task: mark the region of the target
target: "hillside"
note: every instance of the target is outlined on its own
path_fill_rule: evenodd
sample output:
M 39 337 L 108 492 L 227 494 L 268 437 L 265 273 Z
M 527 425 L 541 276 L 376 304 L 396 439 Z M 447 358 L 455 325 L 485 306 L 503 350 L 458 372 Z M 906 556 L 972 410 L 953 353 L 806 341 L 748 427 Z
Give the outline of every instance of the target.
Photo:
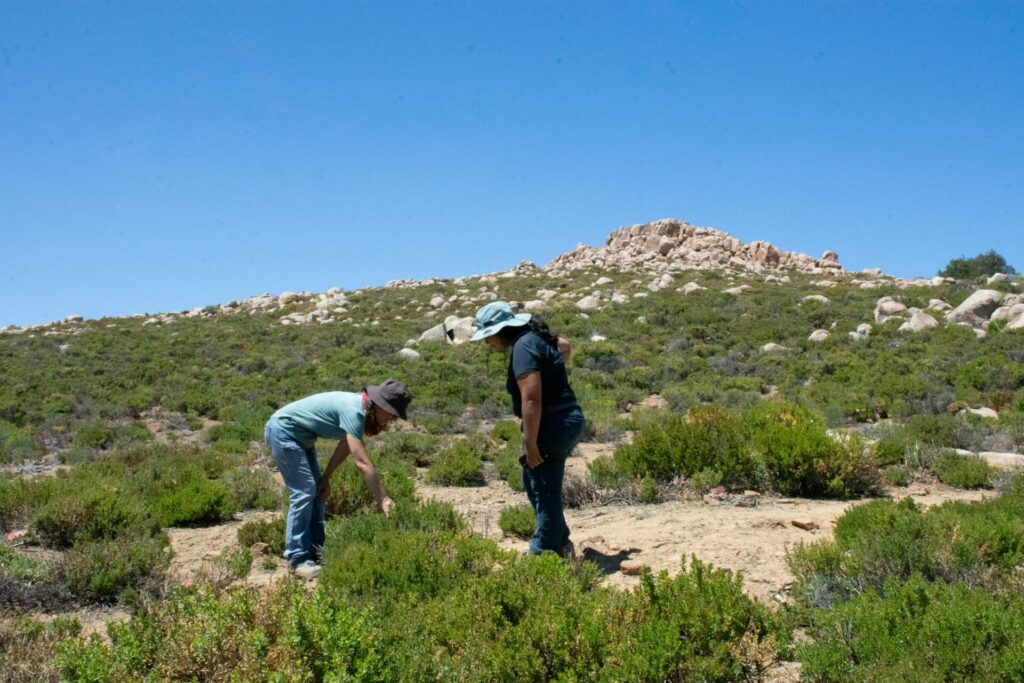
M 833 620 L 864 619 L 914 589 L 945 610 L 969 609 L 1008 634 L 1023 634 L 1024 603 L 1011 590 L 1024 543 L 1023 490 L 1012 475 L 1024 456 L 1024 312 L 1021 278 L 900 280 L 875 271 L 848 273 L 832 251 L 817 259 L 672 219 L 614 230 L 602 247 L 577 247 L 540 268 L 525 261 L 503 272 L 445 280 L 397 281 L 364 290 L 267 294 L 184 312 L 61 322 L 0 332 L 0 519 L 0 604 L 18 613 L 118 604 L 133 615 L 131 642 L 170 643 L 193 637 L 177 610 L 214 619 L 232 609 L 247 631 L 218 642 L 238 671 L 284 671 L 285 661 L 313 663 L 331 641 L 346 640 L 356 680 L 387 680 L 397 666 L 410 678 L 476 680 L 573 675 L 583 679 L 667 680 L 670 672 L 712 680 L 757 680 L 796 658 L 824 681 L 858 660 L 892 673 L 933 661 L 936 648 L 958 648 L 978 669 L 942 674 L 993 681 L 1017 664 L 1010 648 L 941 640 L 874 660 L 833 639 Z M 273 557 L 283 503 L 262 444 L 263 423 L 277 406 L 315 391 L 358 388 L 391 375 L 407 383 L 415 397 L 405 429 L 370 440 L 370 450 L 402 512 L 386 523 L 366 511 L 370 501 L 352 467 L 344 468 L 331 499 L 327 567 L 315 598 L 254 586 L 231 594 L 234 578 L 264 571 L 267 581 L 281 572 Z M 571 466 L 565 496 L 584 562 L 568 565 L 502 554 L 523 546 L 498 518 L 525 498 L 517 489 L 518 438 L 504 389 L 505 359 L 467 340 L 476 308 L 497 298 L 541 315 L 574 345 L 569 376 L 588 419 L 586 441 Z M 211 672 L 201 655 L 189 663 L 160 659 L 178 646 L 112 655 L 98 643 L 66 656 L 62 675 L 104 665 L 112 678 L 133 657 L 155 671 Z M 26 632 L 4 620 L 0 638 L 19 658 L 35 646 L 48 677 L 58 678 L 53 647 L 75 629 Z M 187 537 L 216 586 L 170 591 Z M 282 639 L 254 649 L 251 643 L 305 627 L 325 640 Z M 749 574 L 745 593 L 731 574 L 706 570 L 701 561 Z M 794 627 L 821 648 L 791 649 Z M 239 546 L 202 548 L 210 538 L 231 538 L 238 529 Z M 638 578 L 642 565 L 669 572 L 658 579 Z M 521 583 L 547 586 L 543 595 L 516 593 Z M 493 614 L 470 613 L 473 603 L 503 606 Z M 788 523 L 805 517 L 819 529 L 811 534 Z M 270 544 L 271 556 L 254 559 L 250 545 Z M 512 650 L 531 653 L 524 664 L 507 660 Z M 870 498 L 915 496 L 916 505 Z M 676 649 L 682 633 L 696 650 Z M 549 642 L 530 633 L 544 623 Z M 942 618 L 922 608 L 922 623 Z M 943 502 L 986 499 L 973 506 Z

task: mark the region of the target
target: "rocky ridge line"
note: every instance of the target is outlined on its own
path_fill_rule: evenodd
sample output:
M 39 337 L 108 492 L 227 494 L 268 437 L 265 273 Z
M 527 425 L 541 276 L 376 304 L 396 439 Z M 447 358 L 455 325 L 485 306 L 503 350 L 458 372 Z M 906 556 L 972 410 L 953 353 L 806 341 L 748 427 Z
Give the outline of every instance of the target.
M 818 260 L 800 253 L 783 251 L 768 242 L 756 241 L 746 244 L 725 232 L 709 227 L 697 227 L 686 222 L 673 219 L 663 219 L 649 223 L 620 228 L 612 232 L 603 247 L 590 247 L 580 244 L 573 251 L 562 254 L 545 266 L 545 270 L 553 273 L 591 267 L 603 267 L 629 271 L 670 264 L 675 268 L 700 270 L 717 269 L 732 269 L 757 273 L 768 271 L 791 270 L 805 273 L 834 275 L 845 272 L 836 254 L 828 250 Z

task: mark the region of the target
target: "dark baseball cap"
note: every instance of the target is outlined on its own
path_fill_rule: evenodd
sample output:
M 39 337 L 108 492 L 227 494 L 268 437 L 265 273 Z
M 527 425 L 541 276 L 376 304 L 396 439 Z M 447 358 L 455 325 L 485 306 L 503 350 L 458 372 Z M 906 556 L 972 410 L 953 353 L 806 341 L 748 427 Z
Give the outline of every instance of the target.
M 413 398 L 405 386 L 394 378 L 389 378 L 379 385 L 367 385 L 364 389 L 372 402 L 388 412 L 402 419 L 407 421 L 407 407 Z

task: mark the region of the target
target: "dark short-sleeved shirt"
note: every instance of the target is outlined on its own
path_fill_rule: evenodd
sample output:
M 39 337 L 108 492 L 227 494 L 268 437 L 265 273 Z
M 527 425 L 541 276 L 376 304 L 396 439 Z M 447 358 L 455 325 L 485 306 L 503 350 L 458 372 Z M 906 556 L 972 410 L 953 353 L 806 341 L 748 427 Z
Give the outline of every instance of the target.
M 508 371 L 507 388 L 512 400 L 513 413 L 518 417 L 522 418 L 522 398 L 516 378 L 534 370 L 540 373 L 542 392 L 542 411 L 547 412 L 577 405 L 577 399 L 569 384 L 566 370 L 560 351 L 531 330 L 523 334 L 513 343 Z

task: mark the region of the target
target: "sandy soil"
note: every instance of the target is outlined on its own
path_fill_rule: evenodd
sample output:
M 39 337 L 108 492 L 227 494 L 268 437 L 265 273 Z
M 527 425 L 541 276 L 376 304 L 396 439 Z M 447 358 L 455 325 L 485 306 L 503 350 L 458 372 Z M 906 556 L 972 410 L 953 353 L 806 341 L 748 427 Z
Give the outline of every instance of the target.
M 674 501 L 651 505 L 617 504 L 565 511 L 579 555 L 599 563 L 610 585 L 622 587 L 637 585 L 639 578 L 622 573 L 620 566 L 625 560 L 642 563 L 655 571 L 678 572 L 681 558 L 695 555 L 702 561 L 743 573 L 745 589 L 752 597 L 767 602 L 784 598 L 785 587 L 793 580 L 785 561 L 786 551 L 794 545 L 831 538 L 833 525 L 848 507 L 867 501 L 843 502 L 760 496 L 752 507 L 743 507 L 727 501 L 696 502 Z M 503 538 L 497 522 L 501 510 L 507 506 L 527 503 L 526 494 L 512 491 L 503 481 L 492 481 L 483 487 L 454 488 L 419 485 L 420 496 L 449 502 L 464 515 L 473 530 L 510 548 L 525 550 L 525 541 Z M 951 500 L 973 501 L 996 495 L 991 492 L 954 490 L 940 485 L 892 489 L 886 493 L 895 499 L 911 496 L 920 504 L 928 506 Z M 582 444 L 567 464 L 567 475 L 585 476 L 587 462 L 614 450 L 613 444 Z M 793 526 L 792 520 L 810 521 L 818 528 L 810 531 Z

